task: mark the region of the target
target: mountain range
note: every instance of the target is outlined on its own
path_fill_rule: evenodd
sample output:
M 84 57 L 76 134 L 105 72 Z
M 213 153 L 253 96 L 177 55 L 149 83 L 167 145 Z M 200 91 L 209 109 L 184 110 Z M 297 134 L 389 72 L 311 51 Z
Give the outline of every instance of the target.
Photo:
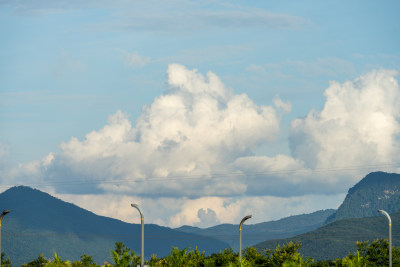
M 301 243 L 302 246 L 300 251 L 305 257 L 309 257 L 319 260 L 323 260 L 339 258 L 346 256 L 349 252 L 354 253 L 356 249 L 356 241 L 372 241 L 379 238 L 388 238 L 388 226 L 387 219 L 377 212 L 380 209 L 384 210 L 390 214 L 392 221 L 392 229 L 393 245 L 400 246 L 400 174 L 387 173 L 383 172 L 374 172 L 369 174 L 365 177 L 349 190 L 345 200 L 333 214 L 327 218 L 324 226 L 313 231 L 289 238 L 272 240 L 268 240 L 255 245 L 258 250 L 273 249 L 278 245 L 286 244 L 291 241 Z
M 242 226 L 242 247 L 244 248 L 261 242 L 266 240 L 273 239 L 291 237 L 299 234 L 308 232 L 316 229 L 323 225 L 327 218 L 336 211 L 333 209 L 327 209 L 308 214 L 297 215 L 284 218 L 279 220 L 254 224 L 247 223 Z M 187 233 L 192 233 L 216 238 L 227 243 L 236 251 L 239 249 L 238 233 L 239 229 L 239 225 L 233 224 L 222 224 L 207 228 L 201 228 L 189 226 L 183 226 L 175 229 Z
M 141 224 L 131 224 L 114 219 L 97 215 L 70 203 L 65 202 L 41 191 L 23 186 L 11 188 L 0 194 L 0 210 L 10 209 L 10 213 L 3 218 L 1 230 L 2 234 L 2 250 L 12 260 L 13 264 L 17 266 L 35 259 L 39 254 L 43 254 L 46 258 L 53 258 L 55 251 L 63 259 L 78 260 L 83 253 L 91 255 L 96 262 L 101 264 L 106 261 L 111 261 L 110 252 L 114 247 L 115 242 L 122 242 L 139 256 L 141 249 L 140 244 Z M 181 248 L 189 247 L 193 249 L 197 246 L 200 251 L 211 252 L 223 250 L 229 245 L 214 238 L 185 233 L 166 227 L 159 226 L 154 224 L 145 224 L 145 257 L 149 258 L 153 253 L 160 257 L 168 255 L 173 246 Z
M 329 217 L 325 223 L 328 223 L 342 219 L 349 218 L 361 218 L 375 216 L 378 209 L 382 209 L 390 213 L 400 212 L 400 174 L 380 172 L 372 172 L 366 176 L 349 190 L 345 199 L 334 214 Z
M 371 241 L 383 238 L 388 239 L 388 223 L 386 218 L 381 215 L 380 217 L 357 218 L 339 220 L 319 228 L 316 230 L 289 238 L 283 239 L 268 240 L 254 245 L 259 251 L 263 251 L 267 249 L 274 249 L 279 245 L 286 244 L 290 242 L 298 242 L 302 245 L 299 251 L 303 256 L 303 258 L 310 257 L 316 260 L 332 260 L 338 258 L 342 258 L 346 256 L 350 253 L 356 253 L 356 241 Z M 390 214 L 393 222 L 392 229 L 393 246 L 400 246 L 400 213 Z
M 7 214 L 2 223 L 2 251 L 6 253 L 17 266 L 35 259 L 40 253 L 50 259 L 56 251 L 61 259 L 76 260 L 84 253 L 92 256 L 96 262 L 101 264 L 106 261 L 111 261 L 110 252 L 114 247 L 115 242 L 122 242 L 139 255 L 140 251 L 140 225 L 127 223 L 114 219 L 97 215 L 70 203 L 65 202 L 39 190 L 23 186 L 9 188 L 0 195 L 0 210 L 10 209 L 11 213 Z M 383 215 L 378 216 L 377 209 L 383 209 L 392 215 L 393 227 L 393 243 L 399 245 L 396 239 L 400 237 L 399 223 L 400 219 L 400 175 L 381 172 L 375 172 L 369 174 L 350 189 L 344 201 L 337 210 L 328 209 L 308 214 L 292 216 L 275 221 L 254 224 L 246 223 L 243 227 L 243 247 L 254 246 L 261 250 L 292 241 L 301 242 L 302 246 L 300 252 L 307 256 L 317 259 L 334 259 L 355 251 L 355 242 L 387 237 L 387 224 Z M 208 255 L 231 247 L 236 251 L 238 247 L 238 225 L 224 224 L 202 229 L 197 227 L 185 226 L 173 229 L 152 224 L 145 224 L 145 257 L 149 258 L 152 253 L 161 258 L 169 254 L 173 246 L 192 249 L 196 247 Z

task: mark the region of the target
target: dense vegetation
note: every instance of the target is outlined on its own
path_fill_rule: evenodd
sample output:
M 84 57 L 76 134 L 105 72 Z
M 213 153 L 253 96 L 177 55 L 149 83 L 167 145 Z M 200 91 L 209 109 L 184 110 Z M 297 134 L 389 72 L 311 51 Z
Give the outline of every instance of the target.
M 180 249 L 173 247 L 169 255 L 163 258 L 159 258 L 155 255 L 145 262 L 145 265 L 157 267 L 184 267 L 230 266 L 311 266 L 388 266 L 389 262 L 389 246 L 387 240 L 383 239 L 378 239 L 370 243 L 368 242 L 357 242 L 357 250 L 353 253 L 349 253 L 345 258 L 326 261 L 321 261 L 317 262 L 310 258 L 303 259 L 302 255 L 298 251 L 301 246 L 299 243 L 290 242 L 281 246 L 279 244 L 274 250 L 268 249 L 261 252 L 253 247 L 247 247 L 244 251 L 241 262 L 239 260 L 238 253 L 236 253 L 230 248 L 223 251 L 206 256 L 196 248 L 194 250 Z M 93 259 L 90 255 L 82 254 L 79 260 L 71 262 L 63 259 L 55 253 L 53 259 L 46 259 L 42 254 L 28 263 L 21 266 L 23 267 L 101 267 Z M 114 250 L 110 250 L 110 262 L 104 262 L 102 266 L 113 266 L 118 267 L 139 266 L 141 261 L 140 256 L 136 255 L 133 251 L 120 242 L 116 242 Z M 392 258 L 393 266 L 399 266 L 400 262 L 400 248 L 392 248 Z M 2 253 L 1 258 L 2 266 L 8 267 L 12 267 L 12 261 Z

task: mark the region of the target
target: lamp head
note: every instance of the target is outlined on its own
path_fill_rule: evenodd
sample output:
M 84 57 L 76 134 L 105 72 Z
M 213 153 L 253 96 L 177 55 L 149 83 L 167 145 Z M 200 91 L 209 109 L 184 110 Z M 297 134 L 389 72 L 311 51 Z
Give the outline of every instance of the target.
M 244 217 L 241 221 L 239 226 L 240 230 L 244 222 L 252 217 L 252 215 L 248 215 Z
M 9 213 L 11 211 L 9 210 L 4 210 L 2 213 L 2 215 L 5 215 Z
M 252 215 L 248 215 L 243 218 L 244 221 L 248 219 L 252 218 Z

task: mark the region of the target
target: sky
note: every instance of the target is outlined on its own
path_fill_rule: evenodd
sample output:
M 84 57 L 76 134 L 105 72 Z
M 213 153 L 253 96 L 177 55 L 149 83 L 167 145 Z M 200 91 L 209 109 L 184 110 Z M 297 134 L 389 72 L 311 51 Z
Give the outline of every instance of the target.
M 400 172 L 400 91 L 398 74 L 400 70 L 400 1 L 191 1 L 187 0 L 155 1 L 102 0 L 98 1 L 2 0 L 0 4 L 0 168 L 1 192 L 19 184 L 36 188 L 98 214 L 140 224 L 138 213 L 130 204 L 138 203 L 147 222 L 172 227 L 184 225 L 207 227 L 223 223 L 237 223 L 249 213 L 254 217 L 246 223 L 253 224 L 340 206 L 351 187 L 372 171 Z

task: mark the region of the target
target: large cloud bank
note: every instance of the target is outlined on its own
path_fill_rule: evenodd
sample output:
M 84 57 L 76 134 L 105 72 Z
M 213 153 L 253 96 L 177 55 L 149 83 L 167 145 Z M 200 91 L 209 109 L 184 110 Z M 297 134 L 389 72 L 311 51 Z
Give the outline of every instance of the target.
M 210 72 L 204 77 L 195 70 L 188 70 L 183 65 L 171 64 L 167 71 L 169 89 L 165 94 L 155 99 L 151 105 L 144 108 L 134 127 L 126 115 L 119 111 L 109 117 L 108 124 L 101 129 L 88 133 L 83 141 L 73 138 L 68 142 L 61 144 L 62 153 L 56 156 L 47 171 L 48 179 L 58 179 L 67 168 L 69 177 L 93 183 L 96 189 L 103 191 L 145 195 L 168 196 L 175 195 L 197 197 L 207 195 L 234 195 L 246 192 L 247 185 L 239 180 L 241 173 L 234 169 L 232 165 L 237 158 L 251 154 L 253 149 L 260 144 L 273 141 L 279 133 L 279 119 L 275 107 L 265 106 L 257 106 L 246 94 L 234 95 L 220 80 L 214 73 Z M 233 176 L 226 180 L 226 174 Z M 63 185 L 63 190 L 68 189 Z
M 306 118 L 296 120 L 292 122 L 290 141 L 291 148 L 294 156 L 304 161 L 309 168 L 343 167 L 377 165 L 384 163 L 399 163 L 400 103 L 400 92 L 398 83 L 395 78 L 397 72 L 382 70 L 372 72 L 360 77 L 353 82 L 346 82 L 342 85 L 336 82 L 331 82 L 330 87 L 325 91 L 326 103 L 321 111 L 311 111 Z
M 292 121 L 288 139 L 292 155 L 256 156 L 254 152 L 258 146 L 275 141 L 280 133 L 280 117 L 290 111 L 290 104 L 276 98 L 273 106 L 261 106 L 256 104 L 245 94 L 236 94 L 224 85 L 217 75 L 211 72 L 204 75 L 177 64 L 171 64 L 167 69 L 168 90 L 150 105 L 144 107 L 141 115 L 133 124 L 127 115 L 121 111 L 109 116 L 108 123 L 101 129 L 89 132 L 83 140 L 72 138 L 67 142 L 61 144 L 59 153 L 50 153 L 44 160 L 20 166 L 18 170 L 9 171 L 12 182 L 20 181 L 46 185 L 53 191 L 78 204 L 105 215 L 118 214 L 118 218 L 127 219 L 134 216 L 128 202 L 144 202 L 147 216 L 152 222 L 174 226 L 189 224 L 204 226 L 221 222 L 235 222 L 246 212 L 258 213 L 259 222 L 278 218 L 282 216 L 331 207 L 341 199 L 348 188 L 371 170 L 399 171 L 400 155 L 400 90 L 395 71 L 385 70 L 372 71 L 354 80 L 343 83 L 332 82 L 325 92 L 326 102 L 321 110 L 312 110 L 304 117 Z

